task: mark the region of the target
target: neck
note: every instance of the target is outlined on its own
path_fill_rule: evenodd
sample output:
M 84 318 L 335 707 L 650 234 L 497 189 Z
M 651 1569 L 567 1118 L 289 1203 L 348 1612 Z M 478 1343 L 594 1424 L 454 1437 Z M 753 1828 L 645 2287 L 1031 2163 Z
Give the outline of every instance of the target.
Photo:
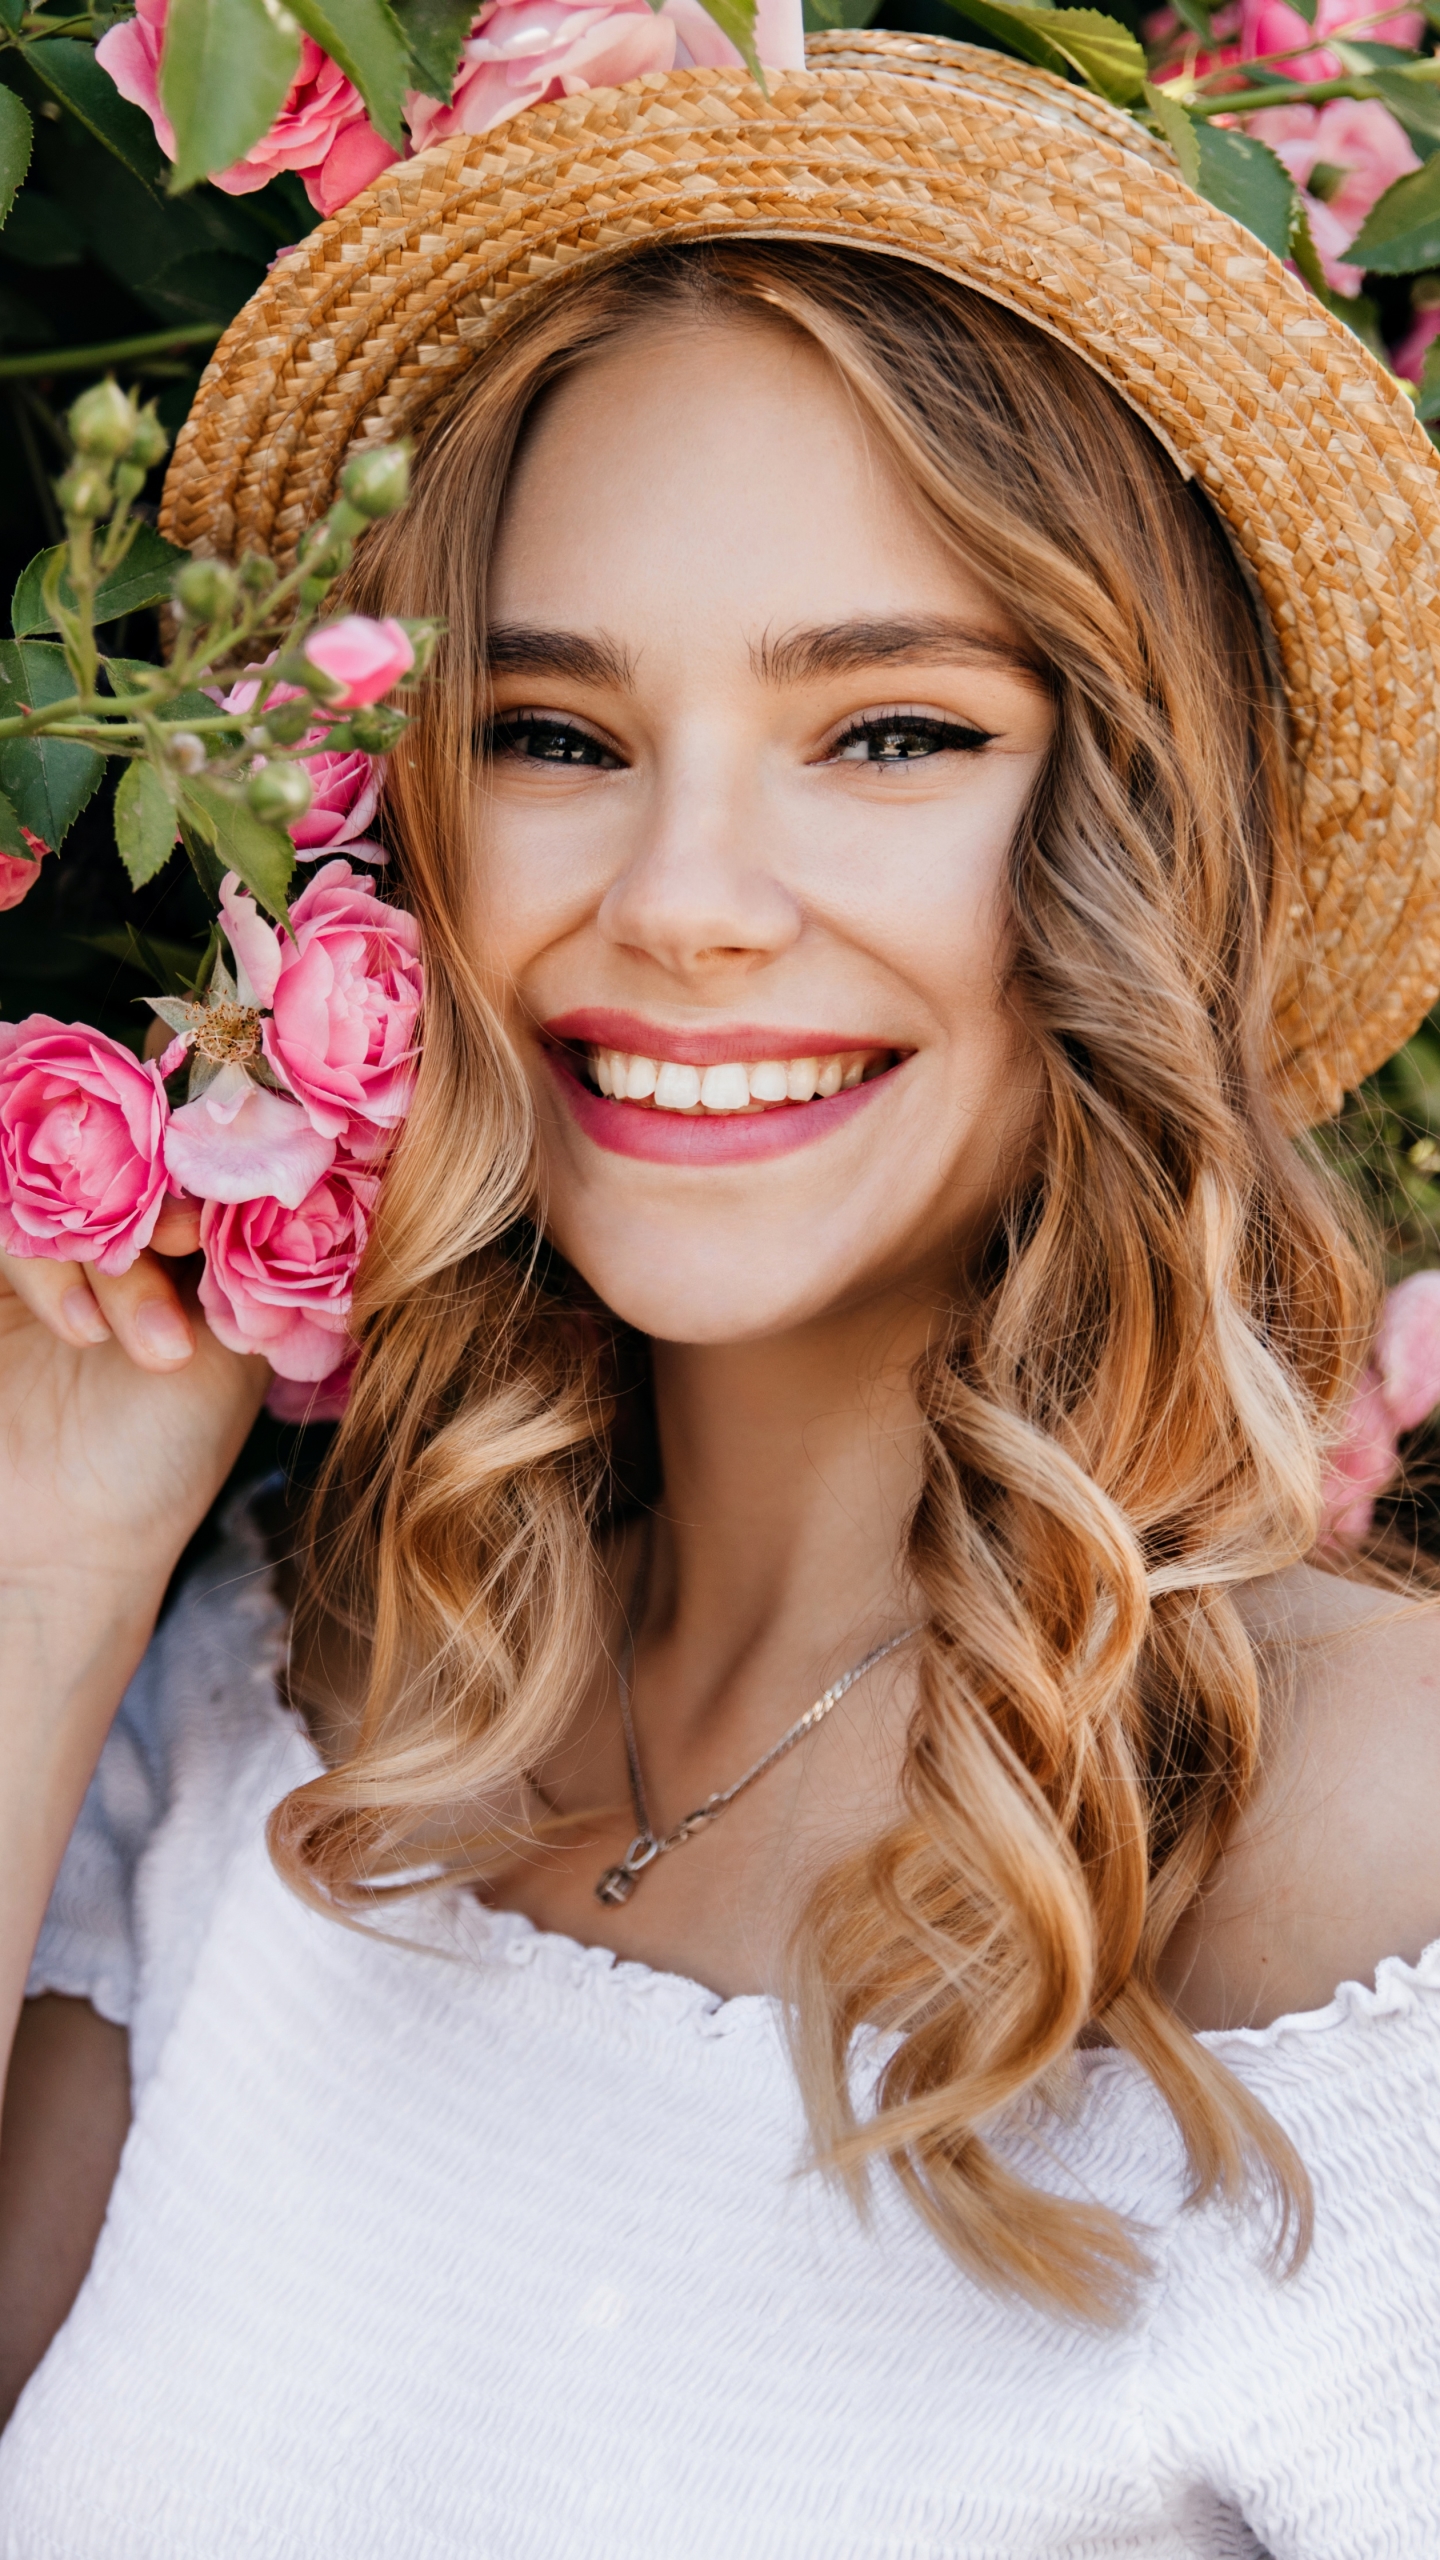
M 747 1344 L 654 1346 L 654 1379 L 664 1490 L 658 1504 L 642 1648 L 664 1654 L 671 1713 L 699 1722 L 729 1693 L 821 1686 L 917 1614 L 903 1559 L 906 1528 L 921 1482 L 922 1425 L 911 1382 L 911 1370 L 934 1325 L 929 1310 L 870 1305 L 771 1341 Z

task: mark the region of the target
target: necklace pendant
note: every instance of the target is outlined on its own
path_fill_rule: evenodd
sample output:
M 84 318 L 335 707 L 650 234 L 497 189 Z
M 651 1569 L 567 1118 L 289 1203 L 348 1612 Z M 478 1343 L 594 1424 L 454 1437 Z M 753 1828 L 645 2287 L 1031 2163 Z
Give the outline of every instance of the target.
M 639 1875 L 623 1862 L 609 1867 L 602 1873 L 594 1888 L 596 1898 L 603 1904 L 618 1906 L 627 1902 L 639 1880 Z

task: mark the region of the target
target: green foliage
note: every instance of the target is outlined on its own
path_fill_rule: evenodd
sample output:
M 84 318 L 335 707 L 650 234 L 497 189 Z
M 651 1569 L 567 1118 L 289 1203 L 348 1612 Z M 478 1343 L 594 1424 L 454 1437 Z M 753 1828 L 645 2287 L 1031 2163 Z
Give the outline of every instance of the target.
M 1392 1281 L 1413 1269 L 1440 1265 L 1440 1011 L 1438 1007 L 1420 1031 L 1346 1103 L 1339 1117 L 1318 1133 L 1317 1143 L 1325 1158 L 1343 1172 L 1365 1201 L 1383 1236 Z
M 468 35 L 474 12 L 472 0 L 396 0 L 396 13 L 414 65 L 416 87 L 447 104 L 451 97 L 462 45 Z
M 139 758 L 126 768 L 116 793 L 113 816 L 117 847 L 133 888 L 140 889 L 155 877 L 169 858 L 179 835 L 176 804 L 153 764 Z
M 177 195 L 240 159 L 274 122 L 294 81 L 299 61 L 299 34 L 292 16 L 264 0 L 170 0 L 160 78 L 161 103 L 176 133 L 176 157 L 169 185 Z
M 17 195 L 29 168 L 33 144 L 33 123 L 28 110 L 13 90 L 0 85 L 0 226 L 8 219 Z
M 1063 73 L 1074 70 L 1084 82 L 1117 105 L 1130 106 L 1143 95 L 1147 77 L 1146 55 L 1134 35 L 1118 21 L 1092 9 L 1016 5 L 1016 0 L 950 0 L 959 14 L 1036 65 Z
M 19 821 L 53 850 L 58 850 L 100 783 L 105 758 L 90 745 L 43 734 L 10 736 L 0 743 L 0 786 L 14 807 Z M 40 712 L 72 696 L 75 688 L 63 648 L 51 643 L 30 640 L 0 642 L 0 721 L 19 714 Z
M 1439 155 L 1390 187 L 1375 205 L 1352 246 L 1354 263 L 1378 274 L 1411 273 L 1440 259 L 1440 159 Z
M 95 599 L 96 623 L 105 623 L 161 603 L 170 594 L 173 577 L 188 556 L 164 540 L 151 526 L 141 522 L 125 560 L 98 582 Z M 46 574 L 58 561 L 62 563 L 59 593 L 62 605 L 75 606 L 74 593 L 63 571 L 63 545 L 56 545 L 37 555 L 23 570 L 14 590 L 11 607 L 12 628 L 17 639 L 59 628 L 43 599 Z
M 72 37 L 57 37 L 23 43 L 20 50 L 24 62 L 67 111 L 138 179 L 156 191 L 167 181 L 168 165 L 156 142 L 150 121 L 139 109 L 122 99 L 112 80 L 96 61 L 92 46 Z
M 336 61 L 364 98 L 373 125 L 398 152 L 404 143 L 403 102 L 406 89 L 413 84 L 416 69 L 397 18 L 386 0 L 289 0 L 289 8 L 304 30 Z M 232 7 L 235 0 L 221 0 L 222 7 Z
M 278 921 L 288 921 L 287 893 L 295 862 L 294 848 L 285 828 L 259 820 L 242 800 L 233 799 L 205 775 L 186 781 L 180 794 L 180 815 L 188 834 L 196 836 L 212 855 L 221 873 L 232 869 L 270 915 Z

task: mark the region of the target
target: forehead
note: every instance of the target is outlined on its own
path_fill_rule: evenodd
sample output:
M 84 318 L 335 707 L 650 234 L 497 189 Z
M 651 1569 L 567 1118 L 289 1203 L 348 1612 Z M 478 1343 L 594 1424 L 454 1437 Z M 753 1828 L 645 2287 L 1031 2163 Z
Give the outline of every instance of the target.
M 779 321 L 645 322 L 568 373 L 533 411 L 507 490 L 492 572 L 491 615 L 614 631 L 623 622 L 653 631 L 701 628 L 762 651 L 794 625 L 996 609 L 911 496 L 898 463 L 872 430 L 841 375 L 814 343 Z

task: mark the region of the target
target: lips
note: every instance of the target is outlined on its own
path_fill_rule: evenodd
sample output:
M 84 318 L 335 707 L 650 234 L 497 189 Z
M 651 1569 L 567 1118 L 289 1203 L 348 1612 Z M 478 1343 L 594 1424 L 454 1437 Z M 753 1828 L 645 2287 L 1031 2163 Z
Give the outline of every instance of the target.
M 586 1008 L 544 1024 L 547 1061 L 570 1114 L 584 1133 L 606 1151 L 645 1160 L 698 1167 L 762 1160 L 817 1142 L 861 1111 L 890 1083 L 904 1060 L 893 1048 L 856 1041 L 854 1035 L 768 1025 L 733 1025 L 705 1031 L 675 1029 L 609 1008 Z

